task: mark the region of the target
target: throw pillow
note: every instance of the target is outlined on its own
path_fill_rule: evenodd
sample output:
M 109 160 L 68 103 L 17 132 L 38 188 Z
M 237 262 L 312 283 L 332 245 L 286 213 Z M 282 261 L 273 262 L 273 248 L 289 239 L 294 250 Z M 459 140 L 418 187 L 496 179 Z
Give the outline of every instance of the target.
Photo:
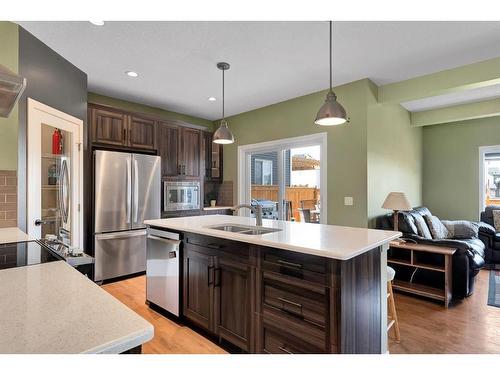
M 424 238 L 428 239 L 432 239 L 432 235 L 424 219 L 421 215 L 414 215 L 415 223 L 416 226 L 418 230 L 418 235 Z
M 498 233 L 500 230 L 500 210 L 494 210 L 492 211 L 493 217 L 493 221 L 495 229 Z
M 463 220 L 453 221 L 448 221 L 444 220 L 441 222 L 445 225 L 449 232 L 449 238 L 456 239 L 465 239 L 474 238 L 478 237 L 479 227 L 472 222 Z
M 439 219 L 438 217 L 430 215 L 424 215 L 424 219 L 432 235 L 433 240 L 434 239 L 444 239 L 448 238 L 449 232 L 447 228 L 442 223 Z

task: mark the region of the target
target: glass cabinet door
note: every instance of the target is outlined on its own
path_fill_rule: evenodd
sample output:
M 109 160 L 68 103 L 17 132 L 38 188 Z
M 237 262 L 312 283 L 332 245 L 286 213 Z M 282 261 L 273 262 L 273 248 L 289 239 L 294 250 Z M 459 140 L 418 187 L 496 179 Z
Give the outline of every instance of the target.
M 72 135 L 69 131 L 62 130 L 47 124 L 42 124 L 41 135 L 41 215 L 41 235 L 43 239 L 48 235 L 53 235 L 67 243 L 71 243 L 71 207 L 72 203 L 71 194 L 71 175 Z
M 83 121 L 32 99 L 28 97 L 27 166 L 27 229 L 30 236 L 35 239 L 48 238 L 58 239 L 72 246 L 82 246 L 83 239 L 82 234 L 83 221 L 81 207 L 83 192 L 81 140 L 83 136 Z

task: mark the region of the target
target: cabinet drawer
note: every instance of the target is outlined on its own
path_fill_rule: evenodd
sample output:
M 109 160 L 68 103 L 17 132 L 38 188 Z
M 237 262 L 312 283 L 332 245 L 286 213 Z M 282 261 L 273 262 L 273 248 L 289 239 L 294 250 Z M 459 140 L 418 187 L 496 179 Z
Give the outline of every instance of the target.
M 262 330 L 262 346 L 261 350 L 263 353 L 274 354 L 306 354 L 325 353 L 324 347 L 313 345 L 296 336 L 282 330 L 273 325 L 264 322 Z
M 185 241 L 191 244 L 215 250 L 231 257 L 237 258 L 239 261 L 248 262 L 249 256 L 249 245 L 245 243 L 217 238 L 208 236 L 186 233 L 185 236 Z
M 320 257 L 269 248 L 263 248 L 261 253 L 263 269 L 304 280 L 325 285 L 327 284 L 327 274 L 329 266 L 329 259 Z
M 264 314 L 269 309 L 283 315 L 284 318 L 296 320 L 299 324 L 303 324 L 305 327 L 316 328 L 324 330 L 326 325 L 328 312 L 328 300 L 325 293 L 319 293 L 306 289 L 299 288 L 293 285 L 290 285 L 265 277 L 263 281 L 263 308 Z

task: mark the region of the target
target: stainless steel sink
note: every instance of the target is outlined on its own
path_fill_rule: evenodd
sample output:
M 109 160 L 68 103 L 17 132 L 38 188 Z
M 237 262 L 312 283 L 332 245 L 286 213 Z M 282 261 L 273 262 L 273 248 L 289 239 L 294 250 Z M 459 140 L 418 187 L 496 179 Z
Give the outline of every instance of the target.
M 221 225 L 211 226 L 207 228 L 218 230 L 242 234 L 251 235 L 259 235 L 276 232 L 281 231 L 281 229 L 271 228 L 256 226 L 245 226 L 229 224 L 225 224 Z

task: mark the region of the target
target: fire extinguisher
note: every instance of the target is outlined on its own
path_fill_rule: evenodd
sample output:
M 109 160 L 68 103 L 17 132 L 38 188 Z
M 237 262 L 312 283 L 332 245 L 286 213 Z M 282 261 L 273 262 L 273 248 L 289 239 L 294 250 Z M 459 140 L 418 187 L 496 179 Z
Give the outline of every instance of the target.
M 59 129 L 55 129 L 53 134 L 52 137 L 52 153 L 56 155 L 61 154 L 62 152 L 62 135 L 60 130 Z

